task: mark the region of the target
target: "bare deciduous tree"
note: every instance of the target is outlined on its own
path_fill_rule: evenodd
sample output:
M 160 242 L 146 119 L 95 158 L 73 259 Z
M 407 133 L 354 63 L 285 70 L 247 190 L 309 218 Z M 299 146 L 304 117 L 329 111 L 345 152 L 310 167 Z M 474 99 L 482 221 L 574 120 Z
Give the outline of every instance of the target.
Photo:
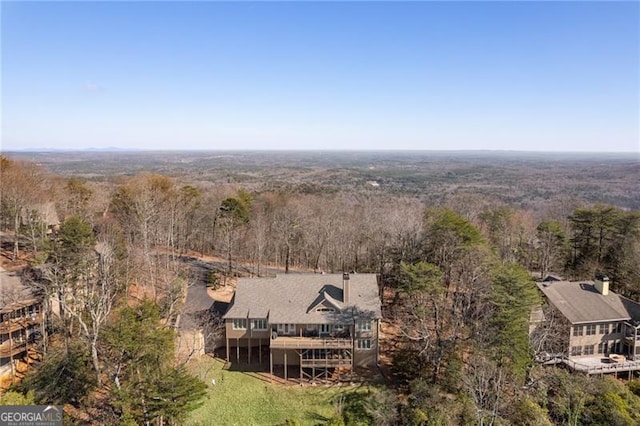
M 476 356 L 472 358 L 467 366 L 467 371 L 462 380 L 464 387 L 471 397 L 476 408 L 477 420 L 479 426 L 489 426 L 493 425 L 498 416 L 503 395 L 505 391 L 504 387 L 506 380 L 505 373 L 502 368 L 498 366 L 492 361 L 480 356 Z
M 19 245 L 20 227 L 24 214 L 33 206 L 45 200 L 44 186 L 46 177 L 41 169 L 32 163 L 21 162 L 13 161 L 4 156 L 0 156 L 0 206 L 4 222 L 9 222 L 14 235 L 13 261 L 17 261 L 19 250 Z
M 571 325 L 566 318 L 553 305 L 544 304 L 539 311 L 533 312 L 539 316 L 531 326 L 530 340 L 534 358 L 540 361 L 547 361 L 556 358 L 562 358 L 568 355 L 569 334 Z

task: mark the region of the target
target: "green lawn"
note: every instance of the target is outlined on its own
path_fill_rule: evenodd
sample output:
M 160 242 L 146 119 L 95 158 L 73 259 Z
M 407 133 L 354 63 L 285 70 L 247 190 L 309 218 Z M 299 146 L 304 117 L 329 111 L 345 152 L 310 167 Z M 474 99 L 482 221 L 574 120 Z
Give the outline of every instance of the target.
M 364 390 L 355 386 L 336 386 L 310 385 L 300 386 L 271 383 L 255 373 L 223 370 L 223 362 L 217 359 L 205 357 L 188 365 L 191 373 L 203 380 L 208 385 L 208 397 L 202 407 L 192 413 L 187 422 L 188 425 L 276 425 L 288 420 L 297 420 L 303 425 L 314 425 L 334 416 L 336 411 L 331 401 L 339 394 L 349 394 L 360 393 Z M 216 385 L 211 384 L 212 379 L 216 380 Z

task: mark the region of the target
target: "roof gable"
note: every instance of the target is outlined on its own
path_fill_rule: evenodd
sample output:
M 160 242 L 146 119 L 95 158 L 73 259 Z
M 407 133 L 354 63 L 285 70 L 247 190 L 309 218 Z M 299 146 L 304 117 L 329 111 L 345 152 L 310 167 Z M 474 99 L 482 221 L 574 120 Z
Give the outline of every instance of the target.
M 325 285 L 320 289 L 316 298 L 311 304 L 307 310 L 307 313 L 317 309 L 323 306 L 327 308 L 332 308 L 336 310 L 340 310 L 343 309 L 343 305 L 342 301 L 343 297 L 343 291 L 332 285 Z

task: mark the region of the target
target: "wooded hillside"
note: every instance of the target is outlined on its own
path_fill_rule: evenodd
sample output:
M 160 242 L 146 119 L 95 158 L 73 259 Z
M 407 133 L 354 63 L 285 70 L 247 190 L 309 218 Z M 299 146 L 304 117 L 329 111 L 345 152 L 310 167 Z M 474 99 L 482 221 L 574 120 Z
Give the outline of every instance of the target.
M 213 285 L 238 275 L 264 275 L 267 267 L 325 272 L 374 272 L 382 276 L 385 322 L 397 331 L 390 351 L 392 376 L 386 386 L 385 410 L 364 416 L 375 424 L 603 424 L 633 424 L 640 415 L 639 383 L 624 384 L 611 379 L 587 378 L 533 364 L 536 349 L 528 339 L 529 314 L 542 300 L 532 279 L 552 272 L 571 279 L 592 279 L 598 271 L 610 275 L 613 290 L 640 301 L 640 210 L 640 195 L 634 183 L 640 175 L 637 160 L 568 160 L 580 178 L 553 163 L 536 170 L 542 159 L 468 158 L 417 163 L 402 157 L 366 156 L 354 163 L 336 163 L 336 169 L 299 160 L 283 167 L 270 157 L 261 164 L 212 155 L 178 157 L 153 157 L 137 166 L 138 156 L 120 153 L 121 167 L 111 160 L 90 172 L 96 162 L 85 156 L 75 164 L 40 155 L 37 163 L 1 157 L 1 226 L 7 260 L 28 262 L 25 275 L 47 299 L 59 302 L 60 315 L 48 325 L 50 334 L 43 342 L 44 359 L 17 390 L 42 403 L 67 403 L 87 411 L 92 406 L 106 423 L 183 422 L 189 410 L 197 406 L 205 385 L 190 378 L 174 359 L 174 328 L 190 277 L 181 257 L 212 255 L 225 260 L 210 278 Z M 52 205 L 58 220 L 53 220 L 46 207 Z

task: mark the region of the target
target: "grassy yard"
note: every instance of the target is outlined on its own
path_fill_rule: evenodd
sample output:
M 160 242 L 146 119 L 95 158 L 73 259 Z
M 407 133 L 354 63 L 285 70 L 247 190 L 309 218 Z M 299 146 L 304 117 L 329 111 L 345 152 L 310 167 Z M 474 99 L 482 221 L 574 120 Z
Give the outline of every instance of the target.
M 191 373 L 203 380 L 208 385 L 208 397 L 202 407 L 192 413 L 187 423 L 189 425 L 275 425 L 283 423 L 286 419 L 299 421 L 303 425 L 311 425 L 320 424 L 334 416 L 336 411 L 331 401 L 343 394 L 347 397 L 366 392 L 366 387 L 349 386 L 300 386 L 272 383 L 255 373 L 223 370 L 223 362 L 217 359 L 205 357 L 188 365 Z M 212 378 L 217 382 L 212 385 Z

